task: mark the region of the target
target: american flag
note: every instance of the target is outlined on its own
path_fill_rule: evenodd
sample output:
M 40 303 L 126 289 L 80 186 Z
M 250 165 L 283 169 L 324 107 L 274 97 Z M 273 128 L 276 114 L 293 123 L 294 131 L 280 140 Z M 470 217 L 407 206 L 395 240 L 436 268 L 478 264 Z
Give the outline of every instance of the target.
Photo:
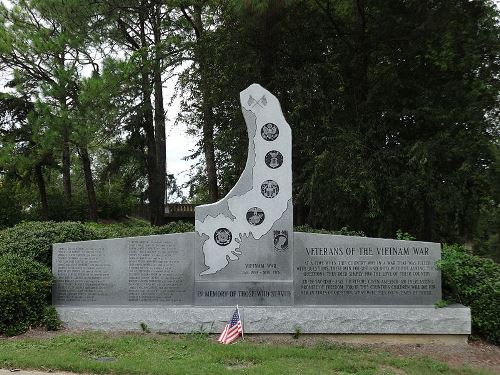
M 243 328 L 242 326 L 238 308 L 237 307 L 233 314 L 231 319 L 227 323 L 218 339 L 219 342 L 223 344 L 229 344 L 234 341 L 238 338 L 240 334 L 243 335 Z

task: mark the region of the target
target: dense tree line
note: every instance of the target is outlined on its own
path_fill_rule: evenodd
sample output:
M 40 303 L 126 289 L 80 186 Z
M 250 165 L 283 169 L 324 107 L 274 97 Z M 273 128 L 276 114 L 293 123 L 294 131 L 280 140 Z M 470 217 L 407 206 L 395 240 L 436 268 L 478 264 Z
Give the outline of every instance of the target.
M 64 0 L 17 0 L 0 10 L 0 61 L 9 85 L 0 98 L 0 171 L 2 224 L 9 224 L 25 215 L 55 219 L 125 215 L 136 202 L 150 202 L 152 224 L 162 224 L 166 186 L 174 187 L 174 177 L 166 175 L 164 84 L 178 74 L 177 91 L 182 99 L 182 109 L 176 121 L 185 122 L 198 140 L 188 199 L 199 204 L 217 200 L 233 186 L 245 165 L 247 136 L 239 104 L 239 92 L 256 81 L 277 95 L 294 133 L 293 155 L 295 223 L 326 229 L 352 228 L 373 236 L 390 237 L 400 228 L 422 240 L 470 242 L 479 253 L 499 255 L 500 201 L 499 102 L 500 25 L 498 11 L 493 2 L 485 0 L 382 1 L 348 0 L 139 0 Z

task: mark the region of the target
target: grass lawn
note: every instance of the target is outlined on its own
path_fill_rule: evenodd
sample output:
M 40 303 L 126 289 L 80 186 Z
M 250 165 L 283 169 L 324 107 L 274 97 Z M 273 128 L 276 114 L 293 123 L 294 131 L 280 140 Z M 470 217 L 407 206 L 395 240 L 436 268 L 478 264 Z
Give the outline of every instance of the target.
M 24 338 L 0 339 L 0 368 L 20 368 L 61 370 L 77 372 L 125 374 L 277 374 L 357 374 L 361 375 L 382 374 L 408 375 L 415 374 L 489 374 L 489 372 L 470 368 L 451 368 L 447 365 L 428 358 L 395 357 L 380 351 L 327 344 L 319 344 L 313 347 L 268 345 L 241 341 L 231 345 L 221 345 L 214 342 L 214 338 L 200 334 L 182 335 L 142 335 L 138 334 L 118 335 L 109 335 L 98 333 L 87 333 L 83 334 L 65 334 L 46 339 Z

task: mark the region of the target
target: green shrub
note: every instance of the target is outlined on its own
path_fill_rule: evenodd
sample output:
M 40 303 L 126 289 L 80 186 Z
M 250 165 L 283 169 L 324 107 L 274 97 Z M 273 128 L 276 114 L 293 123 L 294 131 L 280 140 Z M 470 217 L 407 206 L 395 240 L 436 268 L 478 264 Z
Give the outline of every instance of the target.
M 166 234 L 181 233 L 190 232 L 194 231 L 194 226 L 193 224 L 180 221 L 176 221 L 178 222 L 172 222 L 166 225 L 157 227 L 152 227 L 153 229 L 153 234 Z
M 451 302 L 456 302 L 470 307 L 472 315 L 472 324 L 474 332 L 486 338 L 495 343 L 500 343 L 500 264 L 488 259 L 473 255 L 459 245 L 444 245 L 442 255 L 442 259 L 438 264 L 442 271 L 443 285 L 443 294 L 445 299 Z
M 326 234 L 338 235 L 353 236 L 360 236 L 364 237 L 365 233 L 363 231 L 359 231 L 351 230 L 348 227 L 344 227 L 339 230 L 335 231 L 331 231 L 329 230 L 312 228 L 312 227 L 306 224 L 307 225 L 303 225 L 294 227 L 294 231 L 299 232 L 313 233 Z
M 97 201 L 99 210 L 98 214 L 100 218 L 117 219 L 123 218 L 130 214 L 134 205 L 135 199 L 130 195 L 125 192 L 116 184 L 112 184 L 110 189 L 108 185 L 100 187 L 97 191 Z
M 47 192 L 48 196 L 48 205 L 49 209 L 48 218 L 56 222 L 86 220 L 88 217 L 88 199 L 86 193 L 81 190 L 74 190 L 72 194 L 71 204 L 67 203 L 61 190 L 50 190 Z M 37 202 L 34 206 L 36 218 L 41 218 L 41 208 Z
M 62 325 L 62 323 L 57 312 L 56 308 L 53 306 L 47 306 L 45 309 L 44 313 L 43 322 L 44 325 L 48 331 L 55 331 L 59 329 Z
M 147 324 L 143 322 L 140 322 L 140 327 L 143 333 L 151 333 L 151 332 Z
M 52 244 L 65 242 L 90 240 L 98 238 L 93 230 L 81 223 L 75 222 L 62 222 L 58 223 L 50 222 L 25 222 L 4 230 L 0 234 L 0 255 L 7 254 L 15 254 L 33 259 L 51 267 Z
M 13 335 L 21 333 L 27 330 L 31 327 L 40 325 L 44 318 L 44 311 L 50 294 L 52 281 L 52 276 L 49 268 L 31 259 L 22 257 L 17 255 L 9 254 L 0 256 L 0 333 L 8 335 Z
M 149 235 L 153 234 L 153 227 L 149 225 L 149 223 L 145 221 L 134 219 L 121 223 L 103 224 L 90 222 L 85 224 L 86 226 L 96 234 L 96 238 L 99 239 L 118 238 L 140 236 Z
M 403 240 L 412 241 L 417 239 L 409 233 L 405 232 L 404 232 L 400 229 L 398 229 L 396 233 L 396 239 L 399 240 Z
M 95 233 L 98 239 L 117 238 L 163 234 L 181 233 L 194 231 L 194 225 L 180 221 L 173 222 L 163 226 L 155 227 L 151 226 L 148 222 L 135 219 L 133 219 L 123 223 L 107 224 L 88 223 L 84 224 Z

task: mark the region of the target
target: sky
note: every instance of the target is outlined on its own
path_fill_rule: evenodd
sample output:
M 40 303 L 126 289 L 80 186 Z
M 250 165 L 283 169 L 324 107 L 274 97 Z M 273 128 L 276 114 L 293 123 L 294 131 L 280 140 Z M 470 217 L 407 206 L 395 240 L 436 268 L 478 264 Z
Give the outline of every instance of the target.
M 170 104 L 171 99 L 174 93 L 175 79 L 171 79 L 166 82 L 164 90 L 164 104 L 166 111 L 166 145 L 167 173 L 172 174 L 176 177 L 177 183 L 180 186 L 186 183 L 189 178 L 189 171 L 191 167 L 196 161 L 194 160 L 183 160 L 183 158 L 191 154 L 191 151 L 195 148 L 196 140 L 193 136 L 187 135 L 186 124 L 175 124 L 175 120 L 180 109 L 180 98 L 177 98 Z M 187 197 L 188 189 L 184 187 L 183 192 Z

